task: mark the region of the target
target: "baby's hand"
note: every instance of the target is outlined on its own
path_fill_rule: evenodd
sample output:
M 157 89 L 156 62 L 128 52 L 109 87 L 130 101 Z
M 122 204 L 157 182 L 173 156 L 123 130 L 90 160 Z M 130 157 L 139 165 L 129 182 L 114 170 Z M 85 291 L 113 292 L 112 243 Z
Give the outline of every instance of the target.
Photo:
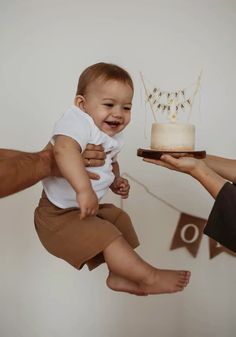
M 93 190 L 91 188 L 88 189 L 84 191 L 81 191 L 76 195 L 77 201 L 80 207 L 81 212 L 80 217 L 81 220 L 87 217 L 88 216 L 94 216 L 97 214 L 98 208 L 98 201 L 97 196 Z
M 124 178 L 120 177 L 116 177 L 112 184 L 111 183 L 110 189 L 115 193 L 121 196 L 122 199 L 124 199 L 128 198 L 130 187 L 128 180 Z

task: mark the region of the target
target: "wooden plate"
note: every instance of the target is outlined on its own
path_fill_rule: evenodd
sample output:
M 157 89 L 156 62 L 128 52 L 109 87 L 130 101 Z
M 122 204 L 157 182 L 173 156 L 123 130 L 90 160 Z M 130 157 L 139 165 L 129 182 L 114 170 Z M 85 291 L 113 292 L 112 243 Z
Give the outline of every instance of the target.
M 148 149 L 144 149 L 140 148 L 137 151 L 137 156 L 144 157 L 142 158 L 156 159 L 160 159 L 160 157 L 164 154 L 169 154 L 175 157 L 181 157 L 186 156 L 193 157 L 198 159 L 202 159 L 206 157 L 206 151 L 160 151 Z

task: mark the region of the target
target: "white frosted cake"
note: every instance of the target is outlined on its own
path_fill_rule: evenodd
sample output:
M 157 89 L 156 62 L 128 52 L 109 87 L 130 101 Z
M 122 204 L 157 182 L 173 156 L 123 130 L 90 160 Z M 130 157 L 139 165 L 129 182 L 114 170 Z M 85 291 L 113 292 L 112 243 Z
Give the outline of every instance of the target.
M 195 126 L 190 124 L 166 123 L 153 123 L 151 133 L 151 149 L 161 151 L 194 151 L 195 143 Z

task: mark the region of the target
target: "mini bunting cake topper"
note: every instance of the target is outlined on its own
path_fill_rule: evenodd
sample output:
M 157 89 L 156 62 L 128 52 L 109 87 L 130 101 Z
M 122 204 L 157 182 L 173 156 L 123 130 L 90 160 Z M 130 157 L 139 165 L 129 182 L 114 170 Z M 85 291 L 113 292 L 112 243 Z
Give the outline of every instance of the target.
M 186 92 L 187 88 L 174 91 L 164 91 L 159 88 L 155 87 L 151 90 L 148 89 L 145 83 L 142 73 L 140 73 L 141 78 L 144 89 L 145 90 L 146 100 L 149 104 L 153 115 L 154 121 L 157 122 L 160 113 L 167 113 L 167 117 L 169 121 L 174 123 L 177 119 L 177 115 L 180 111 L 189 113 L 187 119 L 189 123 L 191 117 L 192 109 L 195 98 L 198 92 L 199 92 L 202 74 L 202 71 L 201 71 L 195 84 L 195 88 L 193 94 L 186 98 Z

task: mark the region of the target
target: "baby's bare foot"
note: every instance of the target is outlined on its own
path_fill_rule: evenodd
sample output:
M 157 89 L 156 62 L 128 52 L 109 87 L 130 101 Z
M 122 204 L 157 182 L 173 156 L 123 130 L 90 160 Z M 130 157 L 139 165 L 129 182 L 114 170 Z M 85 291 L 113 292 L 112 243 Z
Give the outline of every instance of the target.
M 114 274 L 110 272 L 108 277 L 106 281 L 108 287 L 113 290 L 115 291 L 124 292 L 139 296 L 147 296 L 148 294 L 141 290 L 137 283 L 134 282 Z
M 189 271 L 167 270 L 158 269 L 154 269 L 150 275 L 150 278 L 145 280 L 144 282 L 140 283 L 140 289 L 144 292 L 148 294 L 157 294 L 172 293 L 176 292 L 181 291 L 186 287 L 189 282 L 190 276 L 191 275 Z

